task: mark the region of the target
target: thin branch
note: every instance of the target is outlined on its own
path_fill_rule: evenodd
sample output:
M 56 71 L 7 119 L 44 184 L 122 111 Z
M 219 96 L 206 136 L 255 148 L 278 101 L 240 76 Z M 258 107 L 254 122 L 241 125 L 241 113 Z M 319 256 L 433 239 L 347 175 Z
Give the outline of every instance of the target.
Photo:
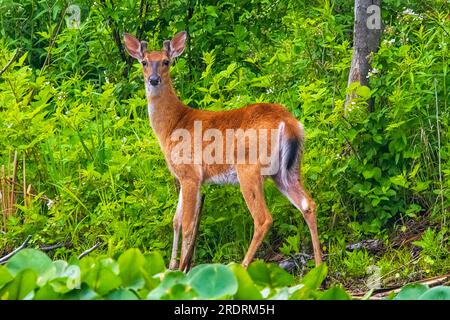
M 78 258 L 79 260 L 83 258 L 85 256 L 89 254 L 95 250 L 100 247 L 101 243 L 102 242 L 97 242 L 94 246 L 89 249 L 86 250 L 78 256 Z
M 426 285 L 429 287 L 434 287 L 440 285 L 445 285 L 450 279 L 450 274 L 446 274 L 448 275 L 439 276 L 428 279 L 424 279 L 414 282 L 411 283 L 414 284 L 421 284 Z M 371 300 L 378 300 L 388 296 L 392 293 L 397 293 L 401 291 L 402 287 L 395 287 L 397 288 L 392 288 L 375 294 L 370 297 Z
M 27 197 L 26 190 L 27 192 L 26 181 L 26 159 L 25 161 L 26 154 L 24 150 L 23 161 L 23 169 L 22 167 L 23 175 L 23 194 L 24 206 L 27 207 Z
M 72 245 L 73 244 L 69 241 L 65 241 L 67 242 L 62 242 L 51 245 L 42 245 L 40 246 L 40 250 L 45 251 L 49 251 L 60 248 L 65 247 L 71 247 Z
M 444 192 L 442 175 L 441 154 L 441 137 L 440 133 L 439 110 L 439 106 L 437 88 L 437 80 L 438 79 L 434 78 L 435 103 L 436 111 L 436 118 L 437 138 L 438 146 L 437 150 L 438 156 L 438 174 L 440 187 L 439 194 L 441 202 L 441 207 L 443 218 L 442 225 L 445 226 L 446 224 L 446 211 L 444 205 L 444 201 L 443 190 Z M 444 238 L 443 237 L 441 245 L 444 245 L 443 240 L 444 242 Z
M 110 15 L 106 17 L 102 15 L 105 19 L 109 28 L 110 28 L 112 36 L 120 55 L 121 59 L 125 62 L 126 66 L 124 69 L 123 74 L 124 77 L 127 77 L 132 64 L 132 62 L 131 58 L 128 58 L 121 40 L 121 34 L 119 33 L 117 24 L 114 20 Z M 110 2 L 112 10 L 116 10 L 115 5 L 113 0 L 110 0 Z M 105 7 L 106 7 L 106 2 L 105 0 L 101 0 L 101 4 Z
M 42 67 L 39 74 L 41 76 L 46 67 L 50 62 L 50 58 L 51 52 L 56 42 L 57 37 L 60 31 L 62 25 L 64 21 L 65 13 L 66 15 L 67 5 L 66 6 L 62 12 L 60 19 L 60 20 L 54 33 L 51 39 L 47 54 Z M 31 95 L 34 96 L 34 94 Z M 32 101 L 32 99 L 29 100 Z
M 189 76 L 191 80 L 192 78 L 192 48 L 191 44 L 190 27 L 190 21 L 193 15 L 195 9 L 196 1 L 194 2 L 191 0 L 188 1 L 188 5 L 187 12 L 185 22 L 185 29 L 188 35 L 187 40 L 187 44 L 188 48 L 187 57 L 189 72 Z
M 10 197 L 9 215 L 12 215 L 14 210 L 15 200 L 15 194 L 14 196 L 15 189 L 15 185 L 17 176 L 18 158 L 18 154 L 17 149 L 14 153 L 13 167 L 12 184 L 11 196 Z
M 3 264 L 7 262 L 10 258 L 23 249 L 27 246 L 32 237 L 32 235 L 29 235 L 21 245 L 13 251 L 5 256 L 1 258 L 0 259 L 0 264 Z
M 16 49 L 16 51 L 14 55 L 8 62 L 0 71 L 0 76 L 8 69 L 10 65 L 22 56 L 22 54 L 20 50 L 18 49 Z

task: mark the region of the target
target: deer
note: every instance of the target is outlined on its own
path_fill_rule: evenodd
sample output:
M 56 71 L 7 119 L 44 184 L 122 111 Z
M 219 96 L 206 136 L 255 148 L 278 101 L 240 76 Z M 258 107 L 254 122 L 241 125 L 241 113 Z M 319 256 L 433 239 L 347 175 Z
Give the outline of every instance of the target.
M 241 108 L 222 111 L 211 111 L 192 108 L 184 104 L 177 95 L 171 80 L 170 67 L 176 58 L 182 54 L 186 45 L 187 33 L 183 31 L 178 33 L 170 40 L 165 40 L 161 51 L 148 51 L 148 42 L 140 40 L 128 33 L 123 34 L 124 45 L 129 55 L 138 60 L 142 67 L 145 86 L 150 124 L 163 152 L 168 168 L 179 184 L 179 194 L 177 207 L 173 219 L 173 243 L 169 269 L 178 269 L 185 272 L 189 270 L 194 250 L 199 220 L 201 185 L 206 184 L 238 184 L 252 219 L 254 226 L 252 239 L 242 263 L 242 267 L 248 267 L 269 230 L 273 220 L 265 202 L 264 189 L 264 180 L 271 178 L 279 190 L 302 214 L 309 229 L 313 248 L 315 265 L 321 265 L 322 259 L 316 217 L 316 205 L 304 187 L 301 179 L 300 168 L 304 142 L 304 127 L 283 105 L 272 103 L 254 103 Z M 213 131 L 216 139 L 219 135 L 227 136 L 229 130 L 245 132 L 245 130 L 259 130 L 264 132 L 258 136 L 260 140 L 266 139 L 273 161 L 269 163 L 257 155 L 255 161 L 239 161 L 237 135 L 230 135 L 231 141 L 221 142 L 217 139 L 218 147 L 215 154 L 227 156 L 227 161 L 206 162 L 198 161 L 179 161 L 181 156 L 175 152 L 179 147 L 180 141 L 173 138 L 173 132 L 180 131 L 189 134 L 194 134 L 199 122 L 204 129 Z M 208 141 L 203 141 L 187 147 L 184 151 L 191 151 L 198 147 L 204 148 Z M 252 146 L 249 139 L 244 135 L 243 150 L 250 153 Z M 181 232 L 181 255 L 178 263 L 178 253 Z M 276 132 L 269 136 L 267 129 Z M 194 152 L 193 156 L 186 158 L 191 160 L 197 156 Z M 276 170 L 263 170 L 273 166 Z M 244 160 L 251 158 L 244 155 Z M 227 142 L 227 155 L 225 148 Z

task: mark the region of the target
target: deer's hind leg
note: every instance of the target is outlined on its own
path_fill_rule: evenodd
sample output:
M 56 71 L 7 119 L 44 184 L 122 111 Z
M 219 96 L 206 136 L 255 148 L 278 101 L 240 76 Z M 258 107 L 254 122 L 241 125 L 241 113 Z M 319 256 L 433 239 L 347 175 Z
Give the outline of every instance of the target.
M 311 236 L 313 246 L 314 256 L 316 266 L 322 264 L 322 255 L 318 235 L 316 215 L 316 205 L 303 186 L 299 178 L 298 171 L 292 170 L 285 173 L 287 174 L 283 177 L 281 173 L 274 177 L 274 180 L 278 188 L 302 214 L 308 226 Z
M 236 166 L 237 175 L 239 180 L 241 193 L 242 193 L 245 201 L 254 221 L 254 232 L 251 243 L 243 261 L 242 264 L 245 268 L 250 264 L 258 248 L 261 244 L 272 223 L 272 218 L 265 202 L 263 188 L 263 178 L 261 175 L 259 166 L 251 166 L 247 165 L 243 167 Z

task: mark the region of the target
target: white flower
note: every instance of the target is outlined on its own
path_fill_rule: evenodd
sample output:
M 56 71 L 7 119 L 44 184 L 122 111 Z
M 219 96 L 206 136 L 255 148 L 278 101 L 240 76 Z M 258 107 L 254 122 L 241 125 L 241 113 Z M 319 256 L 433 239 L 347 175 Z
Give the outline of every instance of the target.
M 367 76 L 365 77 L 368 78 L 369 78 L 374 75 L 378 73 L 379 71 L 378 69 L 374 68 L 373 69 L 369 71 Z
M 47 204 L 47 206 L 49 210 L 53 207 L 54 203 L 55 202 L 51 199 L 48 199 Z
M 273 88 L 269 88 L 266 90 L 266 94 L 272 94 L 274 92 Z
M 411 9 L 405 9 L 402 13 L 402 14 L 407 15 L 417 16 L 417 14 Z
M 121 140 L 124 145 L 127 141 L 127 138 L 125 137 L 124 136 Z

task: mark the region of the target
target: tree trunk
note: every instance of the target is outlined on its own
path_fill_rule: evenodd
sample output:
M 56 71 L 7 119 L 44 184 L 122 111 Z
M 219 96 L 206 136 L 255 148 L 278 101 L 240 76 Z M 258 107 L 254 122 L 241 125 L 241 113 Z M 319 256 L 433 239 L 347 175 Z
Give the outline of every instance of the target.
M 382 32 L 381 11 L 381 0 L 355 0 L 354 13 L 353 55 L 352 56 L 351 66 L 348 79 L 348 86 L 354 82 L 359 82 L 360 85 L 369 86 L 369 81 L 368 77 L 370 68 L 370 54 L 377 51 L 378 49 Z M 345 111 L 347 111 L 347 107 L 353 97 L 357 96 L 354 91 L 347 95 L 345 106 Z M 373 102 L 369 101 L 370 110 L 373 106 Z

